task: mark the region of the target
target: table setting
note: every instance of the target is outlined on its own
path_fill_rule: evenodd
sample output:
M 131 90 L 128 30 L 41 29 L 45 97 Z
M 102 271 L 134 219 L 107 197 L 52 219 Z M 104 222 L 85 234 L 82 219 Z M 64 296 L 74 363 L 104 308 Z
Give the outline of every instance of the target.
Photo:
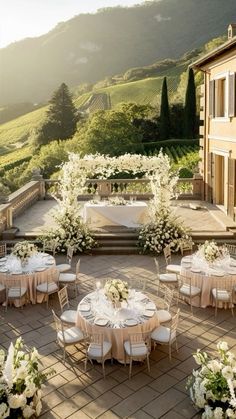
M 55 269 L 55 258 L 47 253 L 39 252 L 35 245 L 26 241 L 16 243 L 10 255 L 0 258 L 0 282 L 6 286 L 12 280 L 21 280 L 21 285 L 27 288 L 29 301 L 34 304 L 43 301 L 44 295 L 37 295 L 36 290 L 36 286 L 40 283 L 47 281 L 47 275 L 51 274 Z M 19 306 L 19 301 L 14 301 L 15 306 Z M 5 298 L 3 295 L 2 300 Z
M 148 205 L 144 202 L 131 200 L 127 201 L 122 198 L 115 197 L 105 201 L 104 199 L 103 201 L 93 200 L 89 202 L 84 205 L 83 213 L 83 217 L 84 221 L 90 224 L 103 225 L 121 225 L 132 228 L 136 228 L 146 221 L 148 216 Z
M 112 357 L 123 362 L 124 358 L 123 342 L 128 339 L 128 334 L 136 332 L 149 332 L 159 325 L 159 322 L 156 313 L 156 305 L 145 294 L 134 289 L 129 289 L 127 282 L 119 280 L 108 280 L 103 289 L 98 285 L 97 289 L 83 298 L 78 306 L 76 325 L 86 332 L 90 333 L 94 332 L 102 332 L 105 338 L 112 342 Z
M 183 257 L 181 261 L 181 275 L 188 277 L 191 277 L 193 286 L 197 286 L 202 289 L 200 307 L 206 307 L 212 305 L 212 301 L 211 290 L 216 287 L 219 282 L 222 287 L 227 285 L 227 281 L 232 280 L 236 283 L 236 260 L 230 257 L 230 254 L 225 246 L 218 246 L 217 243 L 213 241 L 205 241 L 205 243 L 199 246 L 198 251 L 191 255 Z M 197 305 L 196 301 L 193 305 Z

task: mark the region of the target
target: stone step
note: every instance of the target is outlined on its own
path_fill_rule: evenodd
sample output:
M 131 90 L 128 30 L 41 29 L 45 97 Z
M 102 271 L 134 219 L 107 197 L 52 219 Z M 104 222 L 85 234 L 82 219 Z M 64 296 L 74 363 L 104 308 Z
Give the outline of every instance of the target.
M 136 246 L 131 246 L 133 247 L 127 246 L 103 246 L 101 247 L 97 247 L 92 250 L 92 254 L 101 255 L 121 255 L 138 254 L 140 253 L 140 249 Z
M 106 246 L 115 247 L 113 246 L 122 247 L 136 247 L 137 243 L 137 239 L 131 240 L 114 240 L 116 239 L 108 240 L 100 240 L 96 239 L 99 244 L 99 246 L 104 247 L 102 246 Z

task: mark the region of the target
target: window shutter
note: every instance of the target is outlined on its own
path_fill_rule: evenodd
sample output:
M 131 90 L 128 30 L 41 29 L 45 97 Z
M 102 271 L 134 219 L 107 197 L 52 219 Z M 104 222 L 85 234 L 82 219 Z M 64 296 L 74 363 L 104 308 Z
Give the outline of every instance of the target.
M 209 84 L 209 116 L 212 118 L 214 118 L 215 114 L 215 80 L 211 80 Z
M 207 189 L 208 201 L 211 202 L 212 202 L 213 195 L 212 192 L 212 179 L 213 175 L 212 170 L 213 156 L 211 152 L 209 152 L 208 155 L 208 162 L 207 179 Z
M 234 117 L 235 115 L 235 80 L 235 73 L 229 75 L 229 110 L 229 117 Z
M 235 194 L 235 160 L 230 158 L 228 160 L 228 215 L 232 218 L 234 219 L 234 214 Z

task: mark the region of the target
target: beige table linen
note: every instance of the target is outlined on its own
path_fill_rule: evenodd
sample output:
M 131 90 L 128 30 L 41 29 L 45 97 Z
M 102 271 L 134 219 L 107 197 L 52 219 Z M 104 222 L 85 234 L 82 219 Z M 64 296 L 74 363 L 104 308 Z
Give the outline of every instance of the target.
M 120 362 L 124 362 L 124 341 L 127 340 L 130 333 L 149 333 L 159 326 L 159 321 L 156 313 L 154 313 L 153 317 L 149 318 L 138 324 L 134 326 L 128 326 L 116 328 L 105 326 L 99 326 L 90 321 L 83 316 L 83 312 L 80 312 L 78 308 L 77 312 L 76 325 L 83 331 L 87 333 L 101 333 L 104 335 L 104 339 L 112 343 L 112 357 Z
M 231 281 L 236 287 L 236 275 L 230 275 L 226 273 L 225 276 L 220 276 L 208 275 L 203 273 L 199 273 L 193 272 L 189 269 L 182 267 L 181 271 L 181 275 L 185 276 L 189 279 L 191 276 L 192 285 L 201 288 L 202 292 L 200 297 L 198 296 L 192 300 L 192 304 L 196 307 L 200 307 L 204 308 L 208 306 L 213 306 L 212 289 L 217 287 L 217 284 L 220 284 L 220 287 L 225 288 Z
M 0 273 L 0 282 L 6 286 L 7 286 L 7 281 L 12 279 L 21 281 L 21 285 L 27 289 L 27 299 L 33 304 L 39 303 L 43 302 L 45 296 L 41 293 L 36 293 L 36 286 L 39 284 L 47 281 L 47 277 L 52 275 L 57 272 L 56 266 L 45 269 L 45 270 L 41 272 L 29 273 L 14 275 L 10 274 Z M 20 302 L 19 300 L 14 300 L 14 306 L 19 307 L 25 301 Z

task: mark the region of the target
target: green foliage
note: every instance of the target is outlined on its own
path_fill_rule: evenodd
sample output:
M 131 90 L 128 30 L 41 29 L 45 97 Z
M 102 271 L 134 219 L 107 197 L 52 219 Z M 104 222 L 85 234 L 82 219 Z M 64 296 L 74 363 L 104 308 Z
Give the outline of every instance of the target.
M 111 156 L 117 156 L 126 153 L 143 152 L 142 137 L 138 129 L 132 124 L 127 116 L 122 112 L 112 110 L 110 111 L 100 111 L 90 116 L 90 117 L 86 125 L 81 129 L 78 132 L 75 136 L 78 142 L 80 149 L 83 154 L 97 153 L 104 154 L 108 154 Z
M 161 140 L 165 140 L 169 139 L 170 135 L 170 114 L 168 97 L 167 82 L 166 77 L 164 77 L 162 87 L 161 99 L 160 120 L 160 138 Z
M 32 143 L 36 149 L 39 146 L 44 145 L 53 140 L 64 140 L 70 138 L 75 133 L 77 120 L 76 113 L 76 109 L 72 101 L 72 98 L 68 88 L 65 83 L 62 83 L 60 87 L 53 93 L 52 97 L 49 102 L 49 107 L 46 114 L 46 119 L 38 130 L 35 134 Z
M 190 68 L 188 74 L 188 80 L 185 98 L 184 117 L 184 134 L 185 138 L 195 138 L 196 136 L 196 93 L 194 77 L 194 73 L 192 68 Z

